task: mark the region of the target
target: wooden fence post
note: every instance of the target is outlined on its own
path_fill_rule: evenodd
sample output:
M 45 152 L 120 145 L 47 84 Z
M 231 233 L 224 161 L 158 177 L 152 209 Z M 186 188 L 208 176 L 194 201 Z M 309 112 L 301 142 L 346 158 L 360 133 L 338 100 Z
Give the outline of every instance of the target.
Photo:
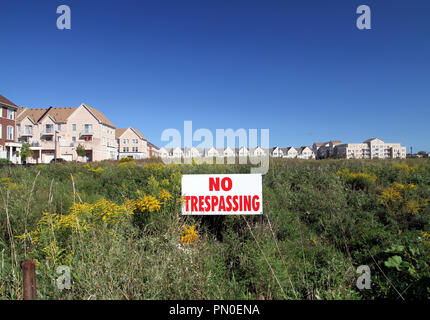
M 36 261 L 34 260 L 26 260 L 22 263 L 21 267 L 23 272 L 23 300 L 35 300 L 37 299 L 36 290 L 36 272 L 35 274 L 36 266 Z

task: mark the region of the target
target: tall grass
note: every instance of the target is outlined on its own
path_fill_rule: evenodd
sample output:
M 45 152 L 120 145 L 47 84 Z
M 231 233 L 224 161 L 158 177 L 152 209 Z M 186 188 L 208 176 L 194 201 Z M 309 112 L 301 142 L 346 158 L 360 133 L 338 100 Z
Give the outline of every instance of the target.
M 180 174 L 199 173 L 248 173 L 250 165 L 224 165 L 194 164 L 165 166 L 153 159 L 148 161 L 111 161 L 86 165 L 76 163 L 0 168 L 0 269 L 0 298 L 5 299 L 20 299 L 22 294 L 20 263 L 26 259 L 37 259 L 37 289 L 39 299 L 380 299 L 430 299 L 430 211 L 427 204 L 430 198 L 430 160 L 420 159 L 383 161 L 337 160 L 311 161 L 278 159 L 271 161 L 269 171 L 263 178 L 263 216 L 252 217 L 234 216 L 193 217 L 180 215 Z M 59 265 L 69 265 L 72 275 L 71 290 L 59 290 L 54 283 L 58 277 L 56 270 Z M 358 290 L 356 268 L 364 264 L 371 268 L 371 290 Z M 190 243 L 183 243 L 184 224 L 195 227 L 197 234 Z

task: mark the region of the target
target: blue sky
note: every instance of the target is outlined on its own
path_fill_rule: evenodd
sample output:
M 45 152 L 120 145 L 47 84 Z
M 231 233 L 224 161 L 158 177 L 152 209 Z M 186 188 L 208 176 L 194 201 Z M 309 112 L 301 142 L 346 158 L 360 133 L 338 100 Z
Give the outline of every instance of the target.
M 413 149 L 430 151 L 428 121 L 430 117 L 430 1 L 410 1 L 388 0 L 369 1 L 337 0 L 247 0 L 163 0 L 119 1 L 45 0 L 41 1 L 2 1 L 0 5 L 0 68 L 1 72 L 0 93 L 19 105 L 32 107 L 77 106 L 84 102 L 102 111 L 118 128 L 132 126 L 138 128 L 153 143 L 162 147 L 161 134 L 164 129 L 175 128 L 182 131 L 184 121 L 193 120 L 193 129 L 208 128 L 215 134 L 215 129 L 242 128 L 270 129 L 270 145 L 291 146 L 311 145 L 314 141 L 341 140 L 347 142 L 360 142 L 371 137 L 379 137 L 388 142 L 399 142 Z M 361 4 L 368 4 L 372 11 L 372 30 L 361 31 L 356 28 L 356 8 Z M 72 30 L 61 31 L 56 28 L 57 5 L 69 4 L 72 14 Z

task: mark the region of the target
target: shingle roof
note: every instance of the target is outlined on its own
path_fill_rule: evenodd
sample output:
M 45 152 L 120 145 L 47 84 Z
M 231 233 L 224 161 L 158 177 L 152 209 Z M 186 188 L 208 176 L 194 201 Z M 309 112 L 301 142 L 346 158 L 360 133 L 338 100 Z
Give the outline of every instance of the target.
M 52 118 L 57 122 L 64 123 L 66 122 L 68 118 L 77 108 L 75 107 L 52 107 L 46 110 L 48 111 L 39 119 L 39 121 L 49 115 Z
M 122 135 L 127 129 L 128 128 L 116 128 L 115 131 L 115 135 L 116 139 L 120 138 Z
M 146 140 L 147 140 L 140 131 L 135 128 L 131 127 L 130 128 L 136 132 L 137 135 L 138 133 L 138 137 L 139 135 L 141 139 Z
M 10 106 L 14 108 L 18 108 L 19 107 L 12 102 L 0 94 L 0 103 L 6 105 Z
M 17 120 L 19 122 L 28 117 L 34 122 L 38 122 L 41 117 L 46 113 L 48 109 L 46 108 L 36 108 L 32 109 L 24 107 L 18 109 L 18 113 Z
M 377 139 L 382 141 L 382 139 L 375 137 L 376 138 L 371 138 L 364 141 L 364 143 L 371 142 L 369 141 L 376 140 Z
M 33 120 L 34 122 L 38 122 L 48 115 L 53 118 L 57 122 L 65 122 L 70 116 L 78 107 L 61 107 L 39 108 L 27 108 L 23 107 L 18 109 L 17 121 L 21 121 L 27 116 Z M 82 105 L 88 110 L 102 123 L 108 126 L 115 128 L 115 127 L 112 123 L 103 113 L 98 110 L 84 104 Z
M 108 126 L 115 128 L 115 127 L 111 121 L 100 111 L 96 109 L 85 104 L 82 104 L 86 107 L 93 113 L 100 122 Z

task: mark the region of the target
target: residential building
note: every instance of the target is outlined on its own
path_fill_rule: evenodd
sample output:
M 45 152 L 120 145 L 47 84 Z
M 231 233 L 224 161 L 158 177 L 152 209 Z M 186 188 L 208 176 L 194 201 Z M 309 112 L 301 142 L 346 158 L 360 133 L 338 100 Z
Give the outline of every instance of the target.
M 313 150 L 316 159 L 322 159 L 336 156 L 336 152 L 335 147 L 340 144 L 342 144 L 342 142 L 337 140 L 330 140 L 332 141 L 324 142 L 315 142 L 312 147 L 312 152 Z
M 0 94 L 0 158 L 7 159 L 13 163 L 17 164 L 21 162 L 19 154 L 21 150 L 21 143 L 17 142 L 17 134 L 16 119 L 17 111 L 19 107 L 5 97 Z
M 308 146 L 303 146 L 298 149 L 297 148 L 298 153 L 297 158 L 300 159 L 315 159 L 315 155 L 312 149 Z
M 282 158 L 284 155 L 284 151 L 283 149 L 278 147 L 275 147 L 271 149 L 270 154 L 271 157 L 278 157 Z
M 117 140 L 118 150 L 118 158 L 121 159 L 127 157 L 131 157 L 134 159 L 144 159 L 149 157 L 148 143 L 146 138 L 136 129 L 131 127 L 124 129 L 115 129 L 115 135 Z
M 343 158 L 350 159 L 354 158 L 359 159 L 374 159 L 376 158 L 381 159 L 406 158 L 406 147 L 401 145 L 400 143 L 386 143 L 382 140 L 378 138 L 373 138 L 366 140 L 362 143 L 350 143 L 338 145 L 336 147 L 336 153 L 338 157 Z
M 299 154 L 299 150 L 293 147 L 289 147 L 283 150 L 283 156 L 284 158 L 288 158 L 292 159 L 293 158 L 297 158 L 298 154 Z
M 118 155 L 118 149 L 115 136 L 115 127 L 109 119 L 100 111 L 85 104 L 82 104 L 78 107 L 61 108 L 55 107 L 38 109 L 24 108 L 19 108 L 17 116 L 17 123 L 19 126 L 19 139 L 23 142 L 29 143 L 34 152 L 33 159 L 28 159 L 28 162 L 37 163 L 49 163 L 55 158 L 61 158 L 67 161 L 77 160 L 80 161 L 98 161 L 110 159 L 117 159 Z M 85 150 L 84 156 L 78 156 L 76 149 L 80 144 Z
M 182 150 L 184 158 L 198 158 L 202 157 L 202 149 L 200 148 L 193 147 L 189 148 L 183 148 Z
M 147 143 L 148 145 L 148 153 L 149 157 L 159 157 L 160 155 L 160 149 L 156 146 L 155 145 L 148 141 Z

